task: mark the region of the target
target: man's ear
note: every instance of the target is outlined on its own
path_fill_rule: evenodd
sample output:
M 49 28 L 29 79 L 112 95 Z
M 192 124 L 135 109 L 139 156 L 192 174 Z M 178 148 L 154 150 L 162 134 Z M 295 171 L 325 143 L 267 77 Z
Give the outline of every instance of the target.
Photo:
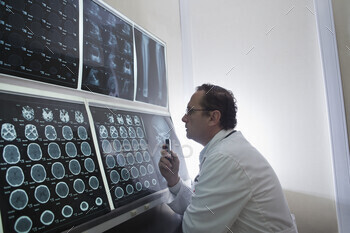
M 211 126 L 220 125 L 221 113 L 221 112 L 217 110 L 213 110 L 215 111 L 210 112 L 210 116 L 209 121 L 210 119 L 209 123 Z

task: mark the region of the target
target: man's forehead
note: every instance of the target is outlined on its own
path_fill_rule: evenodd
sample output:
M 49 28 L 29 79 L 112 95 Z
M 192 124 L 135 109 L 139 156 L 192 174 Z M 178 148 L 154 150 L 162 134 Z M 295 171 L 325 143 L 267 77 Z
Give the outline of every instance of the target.
M 194 107 L 200 106 L 200 103 L 203 97 L 204 93 L 204 91 L 196 91 L 192 96 L 189 102 L 187 107 L 191 108 Z

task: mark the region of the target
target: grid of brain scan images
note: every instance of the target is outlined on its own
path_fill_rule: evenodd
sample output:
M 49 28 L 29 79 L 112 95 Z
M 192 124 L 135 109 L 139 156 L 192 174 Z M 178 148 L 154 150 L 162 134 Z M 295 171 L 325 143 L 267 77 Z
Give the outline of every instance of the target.
M 114 96 L 126 99 L 133 100 L 134 96 L 133 43 L 133 31 L 131 25 L 106 9 L 92 1 L 84 1 L 84 23 L 84 42 L 83 49 L 84 59 L 82 89 L 107 95 Z
M 16 95 L 5 93 L 0 93 L 0 125 L 1 129 L 0 146 L 0 183 L 1 215 L 4 232 L 59 232 L 80 224 L 110 211 L 93 143 L 85 106 L 79 103 L 70 103 L 47 99 Z
M 16 0 L 2 0 L 0 6 L 0 72 L 24 78 L 77 88 L 78 76 L 79 46 L 79 0 L 52 0 L 48 1 Z
M 167 90 L 166 77 L 165 54 L 165 49 L 163 45 L 153 39 L 148 35 L 142 31 L 134 27 L 135 39 L 136 56 L 137 64 L 137 85 L 136 100 L 157 105 L 162 106 L 167 106 Z
M 94 120 L 95 128 L 97 134 L 99 146 L 111 194 L 115 207 L 117 208 L 133 202 L 135 200 L 160 190 L 157 173 L 155 169 L 156 165 L 149 151 L 148 140 L 145 131 L 145 127 L 140 113 L 131 112 L 92 106 L 90 108 Z

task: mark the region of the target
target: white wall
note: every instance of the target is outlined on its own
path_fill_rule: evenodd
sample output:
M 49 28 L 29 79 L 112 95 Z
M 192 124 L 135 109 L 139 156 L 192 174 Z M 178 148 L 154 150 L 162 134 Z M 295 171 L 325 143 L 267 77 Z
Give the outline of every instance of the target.
M 295 213 L 300 233 L 322 232 L 326 233 L 337 232 L 337 225 L 331 149 L 324 82 L 323 78 L 313 2 L 309 0 L 304 1 L 270 0 L 262 1 L 256 0 L 238 1 L 218 0 L 214 2 L 206 0 L 193 0 L 188 2 L 189 12 L 189 21 L 191 32 L 192 55 L 194 85 L 199 85 L 205 82 L 221 85 L 233 91 L 238 101 L 238 129 L 265 155 L 275 170 L 285 190 L 291 209 Z

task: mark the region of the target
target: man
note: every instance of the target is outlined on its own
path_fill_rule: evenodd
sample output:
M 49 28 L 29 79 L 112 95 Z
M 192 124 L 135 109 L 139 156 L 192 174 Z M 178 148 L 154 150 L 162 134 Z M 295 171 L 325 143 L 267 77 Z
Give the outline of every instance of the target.
M 188 103 L 186 113 L 181 120 L 185 123 L 188 138 L 192 139 L 204 146 L 200 154 L 200 171 L 195 180 L 195 185 L 193 190 L 185 185 L 178 176 L 179 160 L 176 154 L 172 152 L 168 153 L 164 148 L 161 152 L 162 156 L 159 162 L 160 171 L 167 181 L 169 189 L 174 198 L 168 205 L 176 212 L 183 215 L 182 229 L 184 233 L 222 233 L 226 232 L 243 233 L 268 232 L 291 233 L 298 233 L 278 179 L 272 168 L 266 160 L 243 136 L 241 132 L 234 130 L 236 123 L 236 104 L 232 92 L 220 87 L 209 84 L 204 84 L 198 87 Z

